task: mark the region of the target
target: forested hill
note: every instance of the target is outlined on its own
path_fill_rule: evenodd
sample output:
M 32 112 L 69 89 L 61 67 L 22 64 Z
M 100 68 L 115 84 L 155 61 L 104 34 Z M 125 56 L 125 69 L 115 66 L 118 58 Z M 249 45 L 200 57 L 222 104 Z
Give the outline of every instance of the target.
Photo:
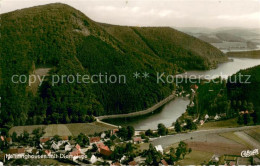
M 260 121 L 260 66 L 256 66 L 256 67 L 251 68 L 239 71 L 239 72 L 233 75 L 230 79 L 227 84 L 228 96 L 230 100 L 236 103 L 253 103 L 254 108 L 254 118 L 259 125 Z M 241 75 L 241 84 L 239 81 L 239 75 Z M 232 83 L 235 82 L 236 80 L 236 83 Z
M 56 3 L 19 10 L 1 15 L 0 26 L 1 37 L 0 42 L 1 63 L 0 68 L 0 89 L 2 108 L 1 106 L 0 125 L 22 125 L 26 124 L 84 122 L 91 121 L 93 116 L 108 114 L 125 113 L 142 110 L 154 104 L 169 95 L 174 88 L 174 84 L 156 84 L 156 72 L 164 72 L 172 74 L 188 69 L 207 69 L 212 66 L 227 59 L 220 51 L 210 45 L 195 38 L 170 28 L 146 28 L 115 26 L 96 23 L 77 10 L 67 5 Z M 112 74 L 123 74 L 127 76 L 127 84 L 75 84 L 62 83 L 52 86 L 48 78 L 38 90 L 37 94 L 34 94 L 28 84 L 15 84 L 11 82 L 12 75 L 33 74 L 38 68 L 50 68 L 49 77 L 55 74 L 91 74 L 105 73 Z M 149 80 L 140 79 L 136 80 L 132 74 L 137 71 L 150 73 Z

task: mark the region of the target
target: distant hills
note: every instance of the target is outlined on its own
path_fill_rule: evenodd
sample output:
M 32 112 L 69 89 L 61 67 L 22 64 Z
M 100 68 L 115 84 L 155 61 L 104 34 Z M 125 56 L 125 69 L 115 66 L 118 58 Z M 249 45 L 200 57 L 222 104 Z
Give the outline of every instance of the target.
M 220 51 L 209 44 L 189 35 L 168 27 L 132 27 L 109 25 L 95 22 L 79 11 L 67 5 L 56 3 L 19 10 L 1 15 L 1 27 L 0 50 L 1 54 L 0 77 L 0 92 L 2 101 L 0 125 L 20 125 L 81 122 L 89 122 L 93 120 L 93 116 L 108 114 L 126 113 L 146 109 L 169 95 L 175 88 L 174 84 L 156 84 L 156 72 L 165 72 L 169 74 L 174 74 L 190 69 L 204 70 L 215 66 L 220 62 L 227 60 L 226 56 Z M 78 84 L 60 83 L 55 86 L 51 86 L 50 79 L 46 79 L 36 94 L 25 84 L 15 84 L 10 81 L 13 75 L 33 74 L 36 70 L 49 71 L 49 77 L 55 74 L 61 75 L 78 74 L 87 74 L 92 75 L 100 73 L 115 74 L 123 74 L 127 76 L 127 84 Z M 141 78 L 137 81 L 133 76 L 133 72 L 146 72 L 150 73 L 148 82 Z
M 183 28 L 176 28 L 179 30 L 183 32 L 198 38 L 213 45 L 218 48 L 225 51 L 248 50 L 257 49 L 260 44 L 260 29 L 254 28 L 255 29 L 235 28 L 220 28 L 212 29 L 208 28 L 192 27 L 185 27 Z

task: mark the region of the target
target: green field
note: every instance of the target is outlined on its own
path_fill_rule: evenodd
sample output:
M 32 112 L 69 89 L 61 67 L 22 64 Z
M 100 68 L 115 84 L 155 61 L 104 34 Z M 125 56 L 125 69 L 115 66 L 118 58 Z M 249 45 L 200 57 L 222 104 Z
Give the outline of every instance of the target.
M 179 161 L 174 165 L 200 165 L 204 163 L 204 162 L 208 162 L 211 158 L 213 155 L 213 153 L 206 152 L 200 151 L 192 151 L 191 153 L 186 155 L 184 159 Z
M 46 125 L 42 125 L 22 126 L 17 126 L 10 129 L 9 133 L 10 135 L 14 132 L 16 132 L 18 136 L 19 135 L 25 131 L 26 131 L 31 134 L 33 130 L 37 128 L 41 128 L 44 129 L 45 133 L 43 136 L 44 137 L 51 137 L 55 135 L 64 136 L 76 136 L 81 133 L 83 133 L 87 135 L 92 135 L 92 134 L 101 132 L 117 128 L 100 122 L 94 122 L 92 123 L 83 123 L 63 124 L 58 124 Z
M 205 124 L 201 126 L 199 126 L 198 130 L 212 129 L 219 128 L 237 127 L 239 127 L 239 124 L 237 122 L 237 118 L 233 118 L 233 119 L 224 120 L 212 122 L 203 123 Z

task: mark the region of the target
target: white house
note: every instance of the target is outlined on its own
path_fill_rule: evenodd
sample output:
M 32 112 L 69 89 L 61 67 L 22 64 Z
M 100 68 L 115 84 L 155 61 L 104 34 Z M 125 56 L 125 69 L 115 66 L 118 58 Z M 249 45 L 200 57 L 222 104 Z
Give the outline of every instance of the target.
M 65 145 L 65 151 L 71 151 L 72 147 L 70 144 L 66 144 L 68 145 Z
M 216 117 L 215 115 L 214 120 L 219 120 L 220 118 L 221 117 L 216 114 Z
M 157 145 L 156 147 L 155 145 L 155 149 L 163 154 L 163 149 L 161 145 Z
M 205 120 L 207 120 L 209 117 L 207 113 L 205 116 Z
M 97 161 L 97 157 L 94 155 L 92 155 L 90 159 L 90 161 L 92 164 L 96 162 Z
M 51 146 L 51 148 L 55 150 L 59 150 L 59 145 L 54 142 L 53 142 Z
M 106 135 L 104 132 L 101 134 L 101 138 L 104 139 Z
M 194 102 L 191 102 L 190 107 L 194 107 Z

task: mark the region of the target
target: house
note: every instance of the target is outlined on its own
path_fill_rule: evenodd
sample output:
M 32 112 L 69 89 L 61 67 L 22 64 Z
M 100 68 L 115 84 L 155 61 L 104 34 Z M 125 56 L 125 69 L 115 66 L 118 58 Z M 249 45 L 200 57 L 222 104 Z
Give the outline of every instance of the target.
M 97 157 L 94 155 L 92 155 L 90 159 L 90 161 L 92 164 L 96 162 L 97 161 Z
M 192 89 L 196 91 L 199 87 L 195 84 L 193 84 L 192 86 L 191 84 L 191 89 Z
M 215 164 L 217 164 L 219 161 L 220 155 L 214 154 L 211 159 L 211 161 Z
M 101 154 L 105 156 L 109 156 L 113 153 L 112 152 L 109 148 L 108 146 L 102 146 L 104 147 L 100 147 L 98 150 L 100 153 Z
M 200 120 L 200 125 L 203 125 L 204 124 L 204 120 Z
M 112 130 L 111 131 L 111 135 L 117 134 L 116 133 L 117 131 L 118 133 L 119 129 L 114 129 Z
M 161 145 L 157 145 L 156 147 L 155 145 L 155 149 L 163 154 L 163 149 Z
M 69 154 L 72 158 L 73 161 L 77 160 L 81 154 L 82 153 L 78 150 L 75 150 L 69 153 Z
M 103 132 L 100 137 L 103 139 L 105 138 L 106 134 Z
M 194 107 L 195 106 L 194 102 L 191 102 L 190 107 Z
M 51 150 L 46 150 L 44 151 L 47 156 L 51 156 Z
M 123 156 L 120 160 L 120 163 L 127 158 L 126 157 L 124 154 Z
M 65 151 L 71 151 L 72 147 L 70 144 L 66 144 L 68 145 L 65 145 Z
M 1 141 L 5 141 L 5 140 L 4 136 L 0 136 Z
M 7 137 L 6 140 L 9 144 L 12 144 L 12 138 L 11 137 Z
M 207 113 L 205 116 L 205 120 L 206 120 L 210 117 L 209 116 Z
M 47 137 L 48 138 L 40 138 L 40 143 L 44 144 L 45 143 L 51 139 Z
M 197 118 L 193 120 L 193 122 L 197 122 L 198 118 Z
M 53 142 L 51 146 L 51 149 L 55 150 L 59 150 L 60 148 L 60 146 L 54 142 Z
M 140 137 L 133 137 L 133 142 L 136 143 L 141 143 L 142 142 L 142 138 Z
M 65 141 L 69 140 L 68 136 L 63 136 L 60 138 L 64 141 Z
M 164 159 L 162 160 L 161 161 L 160 165 L 167 166 L 168 166 L 168 164 Z
M 97 148 L 101 148 L 101 147 L 105 146 L 103 142 L 99 142 L 101 143 L 96 143 Z
M 137 165 L 138 164 L 134 161 L 132 161 L 128 163 L 128 165 L 133 166 Z
M 100 137 L 91 137 L 90 140 L 90 144 L 91 144 L 95 143 L 100 142 L 101 138 L 100 140 Z
M 75 148 L 80 151 L 81 149 L 80 145 L 78 144 L 76 144 Z
M 75 150 L 71 152 L 68 154 L 72 156 L 77 156 L 81 155 L 81 152 L 79 150 Z
M 221 117 L 216 114 L 216 117 L 215 115 L 214 120 L 219 120 L 220 118 Z

